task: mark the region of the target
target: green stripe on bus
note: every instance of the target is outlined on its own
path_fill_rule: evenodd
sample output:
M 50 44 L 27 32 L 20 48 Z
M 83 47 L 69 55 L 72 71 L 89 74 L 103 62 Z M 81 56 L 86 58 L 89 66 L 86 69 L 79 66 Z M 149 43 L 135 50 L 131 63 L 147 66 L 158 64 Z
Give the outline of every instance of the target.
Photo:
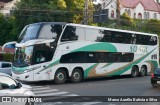
M 93 70 L 94 70 L 94 68 L 99 64 L 95 64 L 91 66 L 84 71 L 84 78 L 87 78 L 90 71 Z
M 122 74 L 130 69 L 131 69 L 132 66 L 138 64 L 139 63 L 152 53 L 156 48 L 155 49 L 145 55 L 138 59 L 130 63 L 119 68 L 103 74 L 95 74 L 95 76 L 98 75 L 105 75 L 106 73 L 106 76 L 115 75 L 121 75 Z M 89 74 L 95 70 L 95 69 L 92 68 L 96 68 L 94 67 L 98 66 L 98 64 L 94 64 L 94 65 L 86 69 L 85 74 L 85 78 L 89 77 Z M 158 62 L 157 64 L 155 60 L 155 62 L 151 61 L 153 62 L 149 61 L 156 67 L 154 68 L 158 67 Z M 103 68 L 108 66 L 112 64 L 107 64 L 106 65 L 101 68 Z M 113 64 L 115 63 L 111 63 Z
M 125 68 L 117 70 L 113 73 L 110 75 L 120 75 L 129 70 L 129 68 L 130 70 L 132 66 L 135 65 L 139 63 L 152 53 L 155 49 L 153 50 L 147 54 L 138 59 L 134 61 L 129 64 L 125 65 L 127 66 L 122 66 Z
M 15 72 L 13 71 L 17 72 L 22 73 L 30 67 L 13 67 L 12 65 L 12 71 Z
M 85 51 L 94 51 L 99 52 L 97 51 L 110 52 L 117 52 L 117 50 L 115 46 L 109 43 L 105 42 L 106 43 L 103 42 L 101 43 L 99 43 L 88 45 L 84 47 L 79 48 L 71 52 Z

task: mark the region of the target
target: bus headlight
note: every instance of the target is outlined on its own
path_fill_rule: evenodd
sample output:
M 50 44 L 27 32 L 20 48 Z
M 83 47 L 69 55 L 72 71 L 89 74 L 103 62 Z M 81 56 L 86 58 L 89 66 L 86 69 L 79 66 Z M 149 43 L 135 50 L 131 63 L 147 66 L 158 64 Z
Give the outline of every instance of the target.
M 27 69 L 23 72 L 25 73 L 31 71 L 33 70 L 31 69 Z

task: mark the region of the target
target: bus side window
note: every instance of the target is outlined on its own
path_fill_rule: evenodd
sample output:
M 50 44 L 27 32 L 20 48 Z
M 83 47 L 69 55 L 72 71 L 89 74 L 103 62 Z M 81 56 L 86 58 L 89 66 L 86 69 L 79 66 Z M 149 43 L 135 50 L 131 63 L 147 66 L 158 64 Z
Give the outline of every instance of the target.
M 103 42 L 112 42 L 112 37 L 114 36 L 111 36 L 111 31 L 105 30 L 102 32 L 102 37 L 100 41 Z
M 36 64 L 41 63 L 46 61 L 45 52 L 46 51 L 42 51 L 38 50 L 35 52 L 35 62 Z
M 85 37 L 85 35 L 84 28 L 80 27 L 67 26 L 65 29 L 64 33 L 63 33 L 61 41 L 63 42 L 66 41 L 70 41 L 81 40 L 85 40 L 86 35 Z
M 71 26 L 67 26 L 65 29 L 64 33 L 63 33 L 61 41 L 63 42 L 64 41 L 69 41 L 76 40 L 75 36 L 76 38 L 75 29 L 76 31 L 75 27 Z
M 152 45 L 156 45 L 157 43 L 157 37 L 155 36 L 151 36 L 150 39 L 149 44 Z
M 134 34 L 132 34 L 131 43 L 129 44 L 136 44 L 136 35 Z
M 51 42 L 52 43 L 39 44 L 35 45 L 35 49 L 33 63 L 35 64 L 51 61 L 52 60 L 54 52 L 55 52 L 55 47 L 53 47 L 53 43 Z
M 43 38 L 48 39 L 53 39 L 59 36 L 58 35 L 59 33 L 58 32 L 59 30 L 61 33 L 62 29 L 60 30 L 59 27 L 63 27 L 59 25 L 44 25 L 42 28 L 38 37 L 40 39 L 45 39 Z M 56 29 L 58 28 L 58 30 Z
M 91 28 L 85 28 L 86 39 L 87 41 L 91 41 L 100 42 L 101 40 L 102 35 L 102 31 L 97 29 Z
M 87 54 L 87 62 L 90 63 L 95 63 L 95 54 L 90 52 Z

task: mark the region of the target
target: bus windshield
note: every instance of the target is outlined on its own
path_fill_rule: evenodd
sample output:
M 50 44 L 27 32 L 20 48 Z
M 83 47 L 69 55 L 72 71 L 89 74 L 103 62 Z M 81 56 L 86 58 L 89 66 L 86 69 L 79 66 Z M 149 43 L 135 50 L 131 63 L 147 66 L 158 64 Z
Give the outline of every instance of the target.
M 20 48 L 21 47 L 17 48 L 16 47 L 15 53 L 13 65 L 13 66 L 17 67 L 15 66 L 22 67 L 23 67 L 31 65 L 32 57 L 33 50 L 33 46 L 26 46 L 28 47 L 24 47 Z
M 21 33 L 18 41 L 22 43 L 23 43 L 29 40 L 36 39 L 37 37 L 38 32 L 40 28 L 40 24 L 35 24 L 37 25 L 30 25 L 25 27 Z
M 37 24 L 27 25 L 22 31 L 19 37 L 18 42 L 19 43 L 25 43 L 27 41 L 35 39 L 55 39 L 57 42 L 59 38 L 64 27 L 64 24 L 60 24 L 48 23 L 49 24 L 45 23 L 47 24 Z

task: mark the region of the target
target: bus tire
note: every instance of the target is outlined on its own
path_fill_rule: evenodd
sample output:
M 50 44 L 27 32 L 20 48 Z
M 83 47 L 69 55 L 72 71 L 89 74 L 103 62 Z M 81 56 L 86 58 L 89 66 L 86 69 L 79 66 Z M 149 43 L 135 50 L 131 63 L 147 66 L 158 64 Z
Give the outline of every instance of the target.
M 82 80 L 82 71 L 80 69 L 76 68 L 75 68 L 72 73 L 71 78 L 70 77 L 71 82 L 76 83 L 83 81 Z
M 143 77 L 141 76 L 146 76 L 147 74 L 147 70 L 145 66 L 142 66 L 140 72 L 140 76 Z
M 139 72 L 138 67 L 134 66 L 133 65 L 131 72 L 131 77 L 135 78 L 136 77 L 138 76 Z
M 56 71 L 54 78 L 54 83 L 58 84 L 62 84 L 65 83 L 65 82 L 67 78 L 67 73 L 64 71 L 66 70 L 60 69 Z

